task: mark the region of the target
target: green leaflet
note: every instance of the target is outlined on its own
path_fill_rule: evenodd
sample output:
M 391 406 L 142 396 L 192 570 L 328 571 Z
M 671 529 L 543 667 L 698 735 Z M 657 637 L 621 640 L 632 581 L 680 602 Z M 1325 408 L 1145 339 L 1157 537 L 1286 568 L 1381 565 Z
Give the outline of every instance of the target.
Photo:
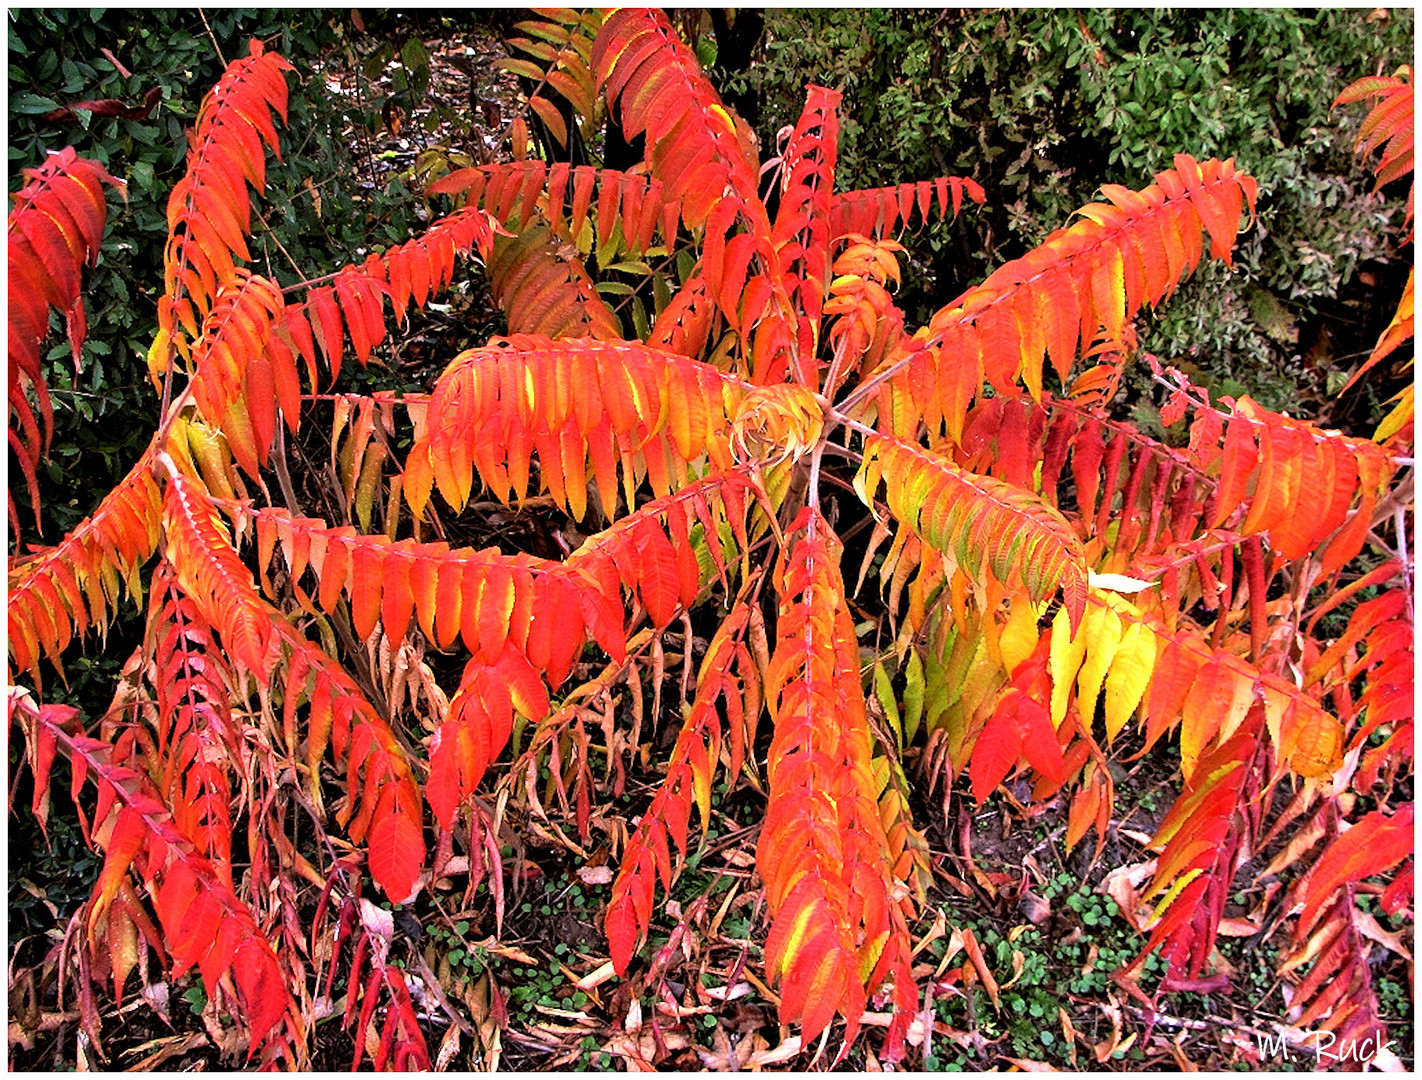
M 854 486 L 869 505 L 882 479 L 890 510 L 928 544 L 951 557 L 973 578 L 982 579 L 984 564 L 1003 585 L 1018 576 L 1034 602 L 1042 602 L 1060 587 L 1074 633 L 1085 611 L 1087 570 L 1081 542 L 1059 513 L 1034 494 L 998 480 L 966 471 L 941 455 L 890 436 L 878 435 L 867 438 L 863 464 Z

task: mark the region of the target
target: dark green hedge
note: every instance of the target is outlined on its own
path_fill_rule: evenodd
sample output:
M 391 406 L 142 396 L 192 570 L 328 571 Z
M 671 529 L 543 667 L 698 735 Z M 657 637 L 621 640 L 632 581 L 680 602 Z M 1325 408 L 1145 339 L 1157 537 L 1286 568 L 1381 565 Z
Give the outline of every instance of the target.
M 842 89 L 841 185 L 870 186 L 947 174 L 972 174 L 987 190 L 990 205 L 968 222 L 934 228 L 918 245 L 921 316 L 1059 227 L 1106 182 L 1140 188 L 1178 152 L 1233 158 L 1261 182 L 1261 227 L 1242 237 L 1235 273 L 1208 267 L 1142 336 L 1142 346 L 1173 362 L 1193 363 L 1220 393 L 1249 392 L 1277 410 L 1328 399 L 1392 315 L 1410 260 L 1395 257 L 1407 180 L 1378 198 L 1351 148 L 1365 109 L 1329 111 L 1338 92 L 1358 77 L 1411 62 L 1415 26 L 1412 11 L 1363 9 L 1310 11 L 1257 9 L 1009 10 L 994 11 L 817 9 L 768 11 L 759 54 L 747 71 L 730 76 L 729 90 L 756 96 L 762 142 L 797 117 L 807 81 Z M 1331 416 L 1365 429 L 1386 387 L 1378 387 Z

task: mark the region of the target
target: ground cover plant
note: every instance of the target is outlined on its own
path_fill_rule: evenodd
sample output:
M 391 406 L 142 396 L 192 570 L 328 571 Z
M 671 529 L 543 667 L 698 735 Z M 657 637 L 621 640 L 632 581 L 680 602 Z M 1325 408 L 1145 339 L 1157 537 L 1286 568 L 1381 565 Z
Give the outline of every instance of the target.
M 756 1044 L 726 1034 L 740 986 L 774 1006 L 749 1023 L 785 1036 L 756 1065 L 806 1052 L 936 1067 L 955 1028 L 942 1003 L 987 994 L 1003 1058 L 1028 1059 L 1058 1022 L 1073 1065 L 1078 1041 L 1060 994 L 1114 995 L 1115 1038 L 1084 1040 L 1101 1064 L 1125 1053 L 1120 1001 L 1152 1025 L 1167 1000 L 1226 988 L 1225 936 L 1270 945 L 1287 1043 L 1389 1062 L 1371 958 L 1412 904 L 1411 394 L 1365 439 L 1206 391 L 1138 347 L 1134 321 L 1255 224 L 1256 182 L 1231 161 L 1181 155 L 1137 190 L 1111 184 L 1071 222 L 911 329 L 895 303 L 902 228 L 967 212 L 991 196 L 966 175 L 835 192 L 839 93 L 811 85 L 799 120 L 764 154 L 704 77 L 696 55 L 659 11 L 547 12 L 520 27 L 507 68 L 527 81 L 527 111 L 508 125 L 509 162 L 425 161 L 427 199 L 450 203 L 425 230 L 318 278 L 281 284 L 250 258 L 253 199 L 278 167 L 291 65 L 255 40 L 205 99 L 167 210 L 164 283 L 148 365 L 161 421 L 128 476 L 60 543 L 12 558 L 8 616 L 12 724 L 32 774 L 27 810 L 45 824 L 55 760 L 66 758 L 84 837 L 105 854 L 93 895 L 21 981 L 21 1030 L 38 1031 L 49 993 L 76 1010 L 78 1059 L 107 1062 L 105 1013 L 134 995 L 175 1023 L 185 1001 L 226 1062 L 305 1067 L 334 1055 L 387 1068 L 492 1064 L 511 1011 L 577 1020 L 594 994 L 623 1034 L 576 1049 L 635 1067 L 672 1061 L 703 1017 L 716 1032 L 702 1063 L 746 1066 Z M 30 173 L 10 215 L 12 452 L 31 491 L 51 420 L 39 358 L 54 309 L 83 338 L 82 278 L 108 220 L 111 171 L 62 150 Z M 508 333 L 453 357 L 428 394 L 342 391 L 341 375 L 380 361 L 411 313 L 458 289 L 465 270 L 486 275 Z M 933 904 L 945 882 L 965 896 L 1132 930 L 1093 954 L 1072 986 L 1049 992 L 1030 929 L 1011 939 Z M 994 803 L 1021 830 L 1056 806 L 1079 871 L 991 878 L 974 865 L 972 808 Z M 102 716 L 47 699 L 68 655 L 96 645 L 126 597 L 146 611 L 145 633 Z M 1359 150 L 1380 153 L 1378 186 L 1411 173 L 1411 74 L 1362 80 L 1338 104 L 1372 103 Z M 1116 786 L 1128 767 L 1165 759 L 1163 811 L 1140 841 L 1154 858 L 1112 868 L 1099 895 L 1081 879 L 1122 833 Z M 561 956 L 607 957 L 594 971 L 550 970 L 499 937 L 511 907 L 554 920 L 545 892 L 596 900 Z M 1112 396 L 1131 364 L 1160 383 L 1165 440 L 1113 415 Z M 693 987 L 675 967 L 716 938 L 741 943 L 722 985 Z M 1357 379 L 1411 337 L 1410 287 Z M 530 836 L 573 861 L 556 876 L 519 854 Z M 945 867 L 928 835 L 955 820 L 957 859 Z M 166 1059 L 196 1045 L 185 1032 L 154 1049 Z

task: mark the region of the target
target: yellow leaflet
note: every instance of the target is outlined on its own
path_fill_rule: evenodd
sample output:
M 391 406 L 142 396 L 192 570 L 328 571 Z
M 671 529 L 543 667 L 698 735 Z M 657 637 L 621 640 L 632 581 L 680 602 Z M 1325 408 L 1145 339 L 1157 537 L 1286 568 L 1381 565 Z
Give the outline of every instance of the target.
M 190 421 L 180 414 L 174 420 L 168 434 L 168 438 L 164 448 L 167 453 L 174 458 L 180 468 L 194 476 L 197 472 L 197 466 L 193 459 L 189 444 L 188 428 Z
M 867 983 L 882 954 L 883 949 L 889 938 L 889 931 L 886 929 L 872 940 L 865 943 L 859 950 L 859 972 L 858 976 L 861 983 Z
M 1391 399 L 1400 402 L 1384 419 L 1375 432 L 1374 441 L 1381 443 L 1386 441 L 1403 428 L 1414 416 L 1414 385 L 1408 385 L 1402 392 Z
M 984 645 L 979 641 L 972 657 L 971 665 L 962 684 L 961 701 L 966 715 L 970 717 L 975 714 L 987 699 L 996 693 L 1003 680 L 1001 670 L 990 660 Z
M 1000 647 L 1004 670 L 1010 674 L 1024 660 L 1030 655 L 1036 647 L 1039 637 L 1037 629 L 1038 608 L 1031 603 L 1025 592 L 1019 592 L 1010 599 L 1008 618 L 1000 633 Z
M 1107 738 L 1110 742 L 1122 729 L 1139 704 L 1149 683 L 1156 662 L 1156 643 L 1154 634 L 1144 623 L 1132 622 L 1126 628 L 1117 647 L 1110 671 L 1107 675 L 1105 709 Z
M 112 962 L 112 972 L 118 985 L 123 986 L 126 982 L 128 975 L 138 963 L 138 939 L 137 928 L 122 906 L 110 909 L 109 918 L 109 949 Z
M 193 460 L 201 474 L 203 481 L 212 493 L 226 499 L 233 500 L 237 497 L 227 475 L 231 472 L 231 456 L 220 433 L 200 422 L 189 422 L 186 428 L 186 436 Z
M 1088 730 L 1093 723 L 1095 710 L 1105 676 L 1110 668 L 1122 636 L 1121 617 L 1107 606 L 1089 606 L 1080 633 L 1087 643 L 1087 653 L 1077 678 L 1078 708 L 1084 725 Z
M 736 132 L 736 127 L 728 112 L 721 106 L 713 104 L 708 108 L 708 113 L 717 117 L 725 126 L 728 131 L 733 134 Z
M 1284 737 L 1293 746 L 1289 762 L 1294 771 L 1305 778 L 1316 779 L 1330 775 L 1337 766 L 1342 743 L 1342 730 L 1339 721 L 1311 703 L 1296 700 L 1286 716 L 1294 730 Z
M 594 234 L 591 221 L 585 217 L 575 239 L 575 245 L 584 257 L 588 256 L 591 252 L 594 238 Z
M 688 756 L 692 777 L 692 782 L 704 832 L 709 829 L 711 804 L 711 764 L 706 747 L 698 737 L 693 739 Z
M 811 920 L 823 905 L 812 900 L 802 904 L 795 918 L 776 966 L 775 977 L 779 978 L 788 973 L 808 930 Z
M 151 380 L 154 384 L 156 390 L 161 391 L 162 383 L 166 375 L 170 361 L 171 341 L 171 334 L 166 330 L 160 329 L 151 346 L 147 356 L 147 364 Z
M 1096 606 L 1089 606 L 1086 623 L 1072 640 L 1070 634 L 1070 624 L 1069 617 L 1064 607 L 1059 609 L 1053 622 L 1050 657 L 1050 671 L 1052 679 L 1051 717 L 1054 728 L 1059 728 L 1065 716 L 1070 689 L 1085 656 L 1091 615 L 1096 610 Z
M 385 535 L 393 543 L 396 539 L 400 522 L 400 513 L 402 501 L 402 486 L 403 476 L 397 473 L 392 477 L 389 485 L 385 516 Z
M 1183 889 L 1202 873 L 1202 869 L 1197 867 L 1190 870 L 1179 877 L 1158 903 L 1152 913 L 1152 923 L 1158 922 L 1170 905 Z
M 1110 340 L 1119 340 L 1123 327 L 1126 302 L 1123 256 L 1120 249 L 1113 244 L 1105 244 L 1102 249 L 1100 260 L 1093 268 L 1091 284 L 1097 311 Z
M 1266 727 L 1269 734 L 1271 745 L 1279 749 L 1281 756 L 1286 756 L 1291 749 L 1283 744 L 1283 722 L 1293 700 L 1273 687 L 1265 685 L 1263 692 L 1263 703 Z
M 890 782 L 891 777 L 889 760 L 884 754 L 874 758 L 869 767 L 873 780 L 873 791 L 880 794 L 885 792 Z M 886 811 L 881 807 L 879 814 L 882 819 L 887 815 L 892 818 L 892 811 Z M 893 793 L 882 797 L 889 798 Z
M 363 532 L 369 532 L 374 500 L 376 491 L 381 482 L 385 453 L 383 446 L 377 443 L 364 458 L 360 477 L 355 490 L 356 513 L 358 521 Z
M 1224 714 L 1220 725 L 1219 742 L 1223 743 L 1231 737 L 1243 721 L 1255 699 L 1255 688 L 1254 677 L 1250 673 L 1229 667 L 1229 676 L 1233 694 L 1227 710 Z

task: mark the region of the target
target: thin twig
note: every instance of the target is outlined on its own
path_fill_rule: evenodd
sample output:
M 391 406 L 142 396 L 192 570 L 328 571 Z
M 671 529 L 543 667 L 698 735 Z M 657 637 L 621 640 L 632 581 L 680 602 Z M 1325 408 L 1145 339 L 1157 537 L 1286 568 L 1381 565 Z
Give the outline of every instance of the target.
M 298 278 L 304 277 L 304 273 L 297 262 L 284 246 L 261 211 L 253 206 L 253 211 L 262 225 L 266 229 L 270 239 L 281 252 L 287 258 Z
M 290 513 L 294 517 L 301 516 L 300 505 L 295 494 L 286 460 L 285 434 L 283 430 L 283 424 L 276 424 L 275 435 L 276 447 L 272 459 L 284 500 Z
M 224 68 L 227 68 L 227 63 L 212 29 L 203 10 L 198 8 L 198 13 L 209 36 L 219 60 Z
M 1273 1037 L 1271 1033 L 1265 1032 L 1255 1027 L 1215 1015 L 1211 1015 L 1202 1020 L 1167 1015 L 1156 1012 L 1154 1023 L 1164 1026 L 1199 1031 L 1209 1031 L 1219 1028 L 1226 1028 L 1257 1036 Z M 1145 1010 L 1139 1006 L 1124 1003 L 1123 1008 L 1144 1018 Z
M 1398 506 L 1395 511 L 1395 521 L 1397 550 L 1402 566 L 1403 583 L 1410 583 L 1412 575 L 1412 566 L 1406 531 L 1406 516 L 1409 508 Z M 1409 623 L 1413 622 L 1413 605 L 1412 588 L 1403 589 L 1406 602 L 1406 612 Z

